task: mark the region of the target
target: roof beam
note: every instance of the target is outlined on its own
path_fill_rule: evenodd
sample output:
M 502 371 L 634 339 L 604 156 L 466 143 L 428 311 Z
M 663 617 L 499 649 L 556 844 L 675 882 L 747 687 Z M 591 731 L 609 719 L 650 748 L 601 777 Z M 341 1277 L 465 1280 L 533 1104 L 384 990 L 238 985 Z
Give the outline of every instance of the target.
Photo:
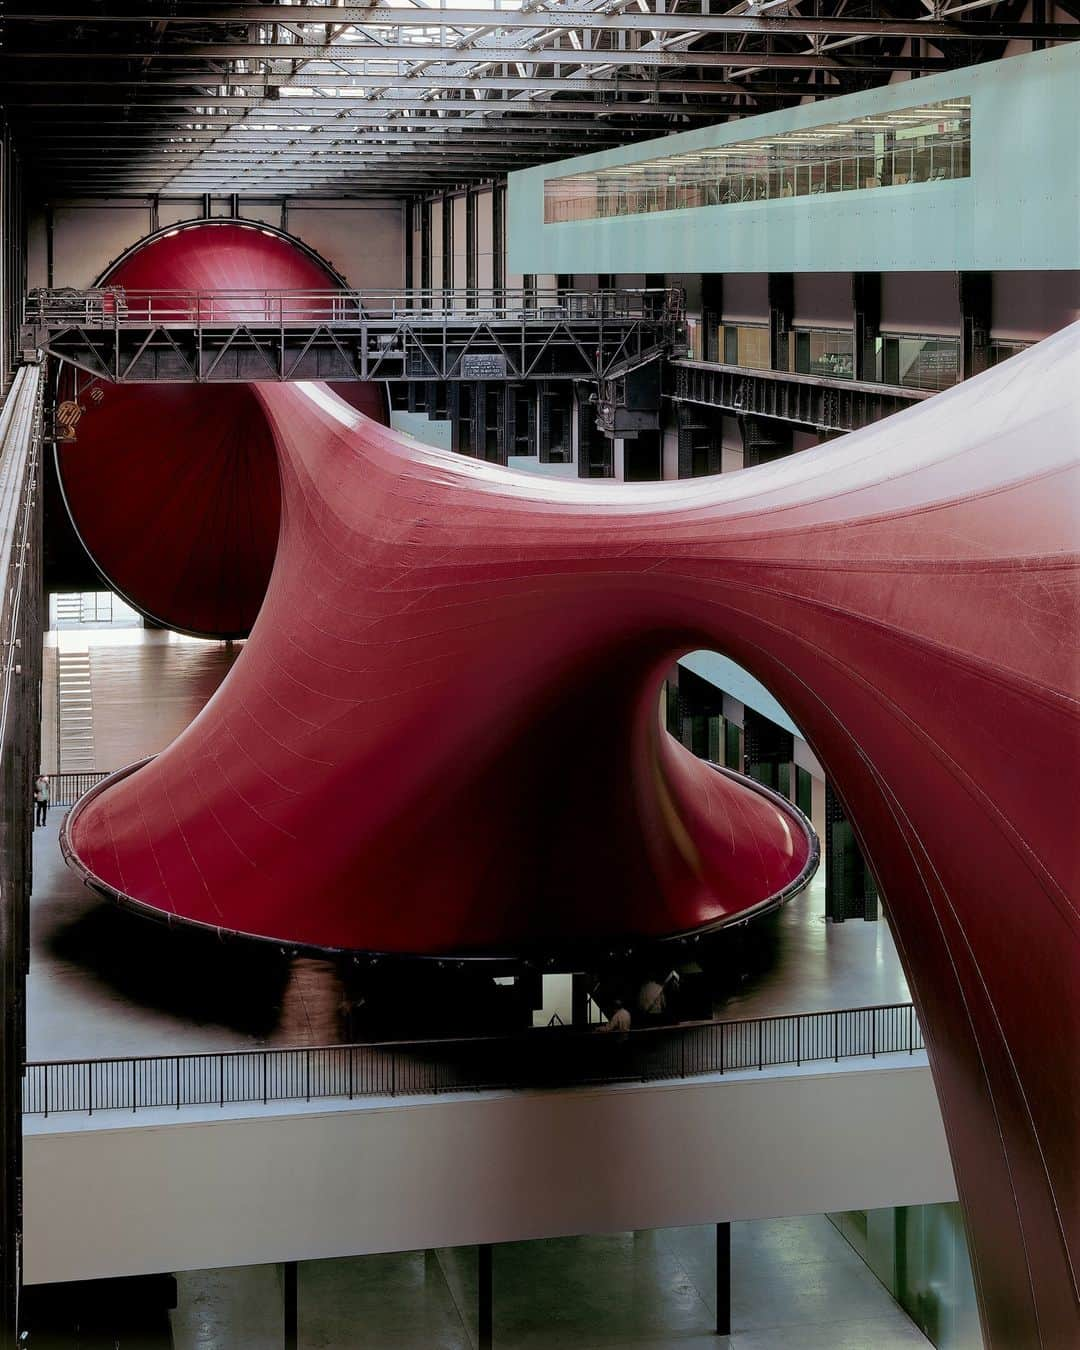
M 298 25 L 304 23 L 365 28 L 552 29 L 604 31 L 645 31 L 658 34 L 756 34 L 806 36 L 841 36 L 1067 40 L 1075 35 L 1075 25 L 1014 21 L 917 18 L 831 16 L 715 14 L 689 8 L 668 12 L 633 11 L 607 12 L 565 5 L 554 9 L 507 10 L 492 8 L 453 9 L 421 7 L 410 9 L 380 6 L 255 5 L 172 12 L 88 13 L 83 10 L 62 11 L 51 6 L 45 13 L 26 8 L 5 11 L 5 22 L 67 22 L 135 25 L 168 21 L 172 29 L 179 25 L 257 23 Z M 346 52 L 351 44 L 340 39 L 317 47 L 280 43 L 264 45 L 263 54 L 306 60 L 314 53 Z M 244 56 L 254 44 L 242 44 L 246 50 L 233 53 Z M 157 55 L 140 50 L 138 56 Z
M 372 61 L 414 61 L 477 64 L 554 64 L 577 68 L 584 65 L 725 68 L 751 65 L 803 69 L 924 69 L 928 58 L 888 56 L 845 52 L 844 62 L 813 52 L 667 50 L 654 48 L 581 50 L 548 46 L 523 47 L 491 45 L 476 48 L 406 43 L 352 47 L 329 58 L 323 48 L 298 47 L 277 50 L 246 44 L 144 53 L 132 51 L 19 51 L 16 61 L 135 61 L 141 59 L 207 61 L 282 59 L 285 51 L 291 52 L 290 60 L 331 61 L 337 67 Z M 280 72 L 225 73 L 219 77 L 221 82 L 241 85 L 310 83 L 330 85 L 353 77 L 349 71 L 337 70 L 299 74 Z M 148 70 L 143 79 L 155 85 L 178 77 Z M 929 58 L 931 66 L 944 66 L 941 58 Z
M 714 119 L 730 117 L 732 110 L 731 104 L 708 102 L 694 104 L 664 101 L 659 97 L 668 87 L 642 84 L 638 90 L 623 81 L 619 92 L 641 94 L 630 100 L 584 99 L 535 102 L 500 100 L 442 99 L 426 103 L 434 110 L 499 114 L 503 110 L 519 114 L 535 109 L 546 114 L 553 112 L 590 113 L 596 116 L 681 115 Z M 110 98 L 97 96 L 80 100 L 78 106 L 82 110 L 107 107 L 150 109 L 178 108 L 187 110 L 187 120 L 204 120 L 208 116 L 197 109 L 210 107 L 228 110 L 255 109 L 270 111 L 264 99 L 256 96 L 214 96 L 195 94 L 165 99 L 135 101 L 129 96 L 116 94 Z M 366 105 L 372 109 L 402 107 L 413 109 L 425 106 L 421 89 L 411 92 L 399 91 L 392 95 L 382 94 L 377 102 L 361 99 L 349 105 L 344 100 L 312 99 L 288 99 L 289 110 L 309 109 L 311 115 L 353 111 Z M 29 99 L 16 101 L 8 98 L 5 110 L 10 114 L 20 109 L 59 108 L 71 110 L 71 101 Z M 694 87 L 699 96 L 708 97 L 716 93 L 710 85 L 700 84 Z
M 667 93 L 713 95 L 726 93 L 744 95 L 748 90 L 736 85 L 725 86 L 706 81 L 669 79 L 637 82 L 617 77 L 574 78 L 557 76 L 444 74 L 426 71 L 419 75 L 396 77 L 389 73 L 367 76 L 369 83 L 394 85 L 397 79 L 409 86 L 389 90 L 416 104 L 425 90 L 438 89 L 472 91 L 551 91 L 628 93 L 657 91 Z M 6 80 L 6 87 L 112 89 L 129 87 L 122 77 L 92 80 Z M 341 106 L 356 104 L 371 103 L 362 90 L 343 87 L 340 96 L 324 95 L 319 105 L 326 110 L 337 100 Z M 228 84 L 224 77 L 217 80 L 205 75 L 155 81 L 157 85 Z M 296 79 L 305 88 L 338 88 L 329 77 L 324 83 L 319 77 L 303 76 Z M 811 68 L 835 70 L 834 63 L 810 56 L 796 59 L 796 65 L 818 62 Z M 214 99 L 214 95 L 196 96 L 188 97 L 187 102 L 207 107 Z M 112 100 L 123 106 L 144 106 L 143 100 L 129 96 Z M 247 104 L 263 103 L 268 94 L 262 91 L 252 91 Z M 252 81 L 234 79 L 231 83 L 252 89 Z M 90 98 L 86 103 L 98 102 Z

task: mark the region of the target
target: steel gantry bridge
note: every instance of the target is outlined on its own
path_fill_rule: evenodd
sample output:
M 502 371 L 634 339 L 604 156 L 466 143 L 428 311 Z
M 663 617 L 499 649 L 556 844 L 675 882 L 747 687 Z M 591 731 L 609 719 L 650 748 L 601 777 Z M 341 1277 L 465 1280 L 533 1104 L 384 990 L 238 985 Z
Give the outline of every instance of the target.
M 682 334 L 683 296 L 679 288 L 582 291 L 523 289 L 478 290 L 148 291 L 108 287 L 85 290 L 36 290 L 26 297 L 22 335 L 23 358 L 33 360 L 42 352 L 110 383 L 270 381 L 274 380 L 509 381 L 564 379 L 604 380 L 660 359 Z

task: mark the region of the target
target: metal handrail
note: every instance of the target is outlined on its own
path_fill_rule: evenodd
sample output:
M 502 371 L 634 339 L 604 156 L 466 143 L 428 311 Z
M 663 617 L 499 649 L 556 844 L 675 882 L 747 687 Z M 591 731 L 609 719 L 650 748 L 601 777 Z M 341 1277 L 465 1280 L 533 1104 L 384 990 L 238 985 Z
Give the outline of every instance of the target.
M 367 321 L 428 320 L 447 322 L 480 318 L 514 322 L 557 319 L 596 320 L 616 319 L 674 323 L 682 316 L 683 293 L 680 288 L 577 290 L 522 288 L 333 289 L 289 290 L 265 289 L 133 289 L 109 286 L 77 290 L 67 288 L 33 290 L 25 297 L 23 322 L 32 325 L 72 325 L 110 329 L 144 328 L 150 326 L 250 325 L 275 327 L 310 324 L 354 326 Z
M 30 1062 L 25 1065 L 23 1108 L 25 1115 L 112 1109 L 130 1111 L 152 1108 L 403 1095 L 677 1078 L 892 1053 L 912 1053 L 925 1047 L 913 1004 L 905 1003 L 737 1020 L 700 1021 L 634 1029 L 624 1035 L 597 1035 L 568 1028 L 543 1028 L 507 1036 L 379 1042 L 154 1056 Z
M 109 776 L 109 771 L 88 770 L 90 771 L 65 771 L 44 775 L 48 778 L 50 790 L 49 805 L 54 806 L 71 806 L 88 791 Z

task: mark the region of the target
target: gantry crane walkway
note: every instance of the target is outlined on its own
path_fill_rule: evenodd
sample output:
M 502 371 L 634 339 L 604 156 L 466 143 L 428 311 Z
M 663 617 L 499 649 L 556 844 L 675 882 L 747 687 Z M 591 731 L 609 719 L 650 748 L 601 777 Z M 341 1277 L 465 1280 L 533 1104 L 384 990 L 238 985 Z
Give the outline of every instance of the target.
M 682 332 L 683 296 L 679 288 L 581 291 L 521 289 L 478 290 L 158 291 L 108 288 L 33 290 L 25 301 L 22 340 L 24 360 L 45 353 L 113 383 L 293 381 L 297 380 L 486 381 L 553 379 L 603 380 L 610 371 L 645 364 L 667 353 Z

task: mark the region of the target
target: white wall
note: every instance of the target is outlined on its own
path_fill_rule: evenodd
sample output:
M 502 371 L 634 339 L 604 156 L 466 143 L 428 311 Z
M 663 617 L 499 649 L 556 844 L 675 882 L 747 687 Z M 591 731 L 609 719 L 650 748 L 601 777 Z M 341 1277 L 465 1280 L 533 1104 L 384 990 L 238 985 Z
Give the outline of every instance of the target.
M 537 474 L 541 476 L 574 479 L 578 478 L 578 469 L 575 462 L 562 462 L 544 463 L 539 461 L 537 455 L 531 456 L 508 456 L 508 467 L 519 471 Z
M 58 286 L 90 287 L 102 271 L 132 244 L 150 231 L 149 207 L 97 207 L 88 205 L 56 206 L 54 213 L 53 255 L 54 261 L 54 284 Z M 46 285 L 46 279 L 31 279 L 30 285 Z
M 768 279 L 765 273 L 725 274 L 723 285 L 723 320 L 730 323 L 761 323 L 769 320 Z
M 424 444 L 440 449 L 452 450 L 452 423 L 447 420 L 429 418 L 426 413 L 392 410 L 390 414 L 391 427 L 403 432 Z
M 799 325 L 838 328 L 851 328 L 853 320 L 852 289 L 851 273 L 809 273 L 797 273 L 794 278 L 794 322 Z
M 404 206 L 392 201 L 324 201 L 290 198 L 285 212 L 286 228 L 334 266 L 353 287 L 398 287 L 404 284 Z M 53 204 L 54 286 L 88 287 L 121 253 L 152 232 L 153 211 L 150 198 L 125 200 L 81 199 Z M 37 211 L 29 224 L 28 268 L 30 288 L 48 285 L 45 213 Z M 201 199 L 194 198 L 160 199 L 156 213 L 159 229 L 202 216 Z M 283 203 L 263 199 L 239 200 L 239 217 L 281 228 Z M 214 199 L 211 213 L 216 219 L 230 211 L 229 199 Z
M 960 329 L 959 297 L 955 275 L 930 272 L 894 272 L 882 274 L 881 315 L 881 329 L 886 332 L 937 335 L 957 335 Z
M 802 1071 L 618 1088 L 460 1096 L 366 1105 L 344 1110 L 254 1110 L 243 1120 L 208 1109 L 194 1122 L 163 1110 L 151 1126 L 132 1116 L 29 1119 L 25 1146 L 25 1277 L 32 1283 L 569 1235 L 943 1201 L 956 1194 L 929 1068 L 905 1058 L 903 1067 L 851 1067 L 834 1072 Z
M 1080 271 L 1034 271 L 1030 272 L 995 272 L 993 279 L 993 306 L 992 331 L 995 338 L 1027 341 L 1038 340 L 1080 319 Z

